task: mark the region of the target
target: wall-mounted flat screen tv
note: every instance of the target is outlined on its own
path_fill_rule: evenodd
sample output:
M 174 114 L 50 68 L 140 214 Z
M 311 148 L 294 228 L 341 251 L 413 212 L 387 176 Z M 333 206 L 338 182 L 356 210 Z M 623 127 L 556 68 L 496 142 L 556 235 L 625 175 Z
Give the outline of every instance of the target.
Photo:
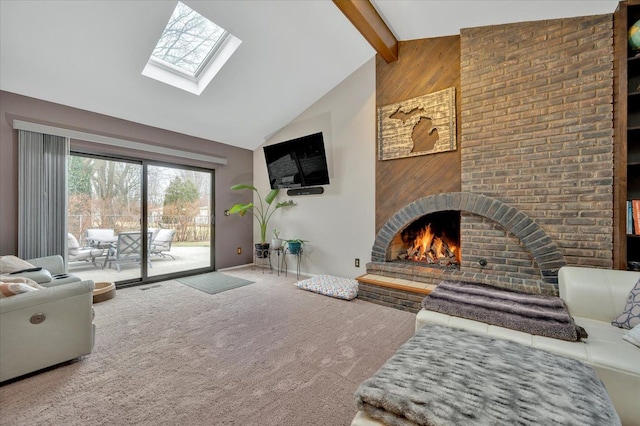
M 271 189 L 290 188 L 299 188 L 330 184 L 322 131 L 314 134 L 263 147 L 267 166 Z

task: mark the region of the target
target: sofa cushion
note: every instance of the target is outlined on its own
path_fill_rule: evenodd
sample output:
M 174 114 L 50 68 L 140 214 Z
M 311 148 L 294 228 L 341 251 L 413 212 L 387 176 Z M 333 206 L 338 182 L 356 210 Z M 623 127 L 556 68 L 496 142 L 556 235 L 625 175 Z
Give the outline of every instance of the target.
M 0 256 L 0 274 L 7 274 L 23 270 L 28 269 L 34 268 L 34 265 L 21 259 L 18 257 L 11 255 L 7 255 L 5 256 Z
M 611 322 L 613 325 L 621 328 L 630 329 L 640 324 L 640 280 L 638 280 L 633 288 L 629 293 L 626 299 L 626 306 L 621 314 Z
M 80 246 L 79 242 L 77 240 L 73 234 L 69 233 L 68 234 L 67 241 L 68 251 L 69 255 L 70 255 L 74 256 L 78 254 Z
M 609 323 L 624 310 L 627 296 L 640 277 L 640 272 L 579 267 L 563 266 L 558 273 L 560 297 L 566 304 L 573 317 L 587 317 Z
M 636 325 L 635 327 L 625 334 L 622 338 L 628 342 L 636 346 L 640 347 L 640 325 Z
M 640 377 L 640 363 L 638 363 L 638 350 L 633 346 L 626 343 L 623 339 L 626 330 L 613 326 L 606 322 L 585 318 L 576 317 L 576 322 L 583 326 L 589 333 L 589 338 L 584 341 L 584 346 L 587 353 L 587 360 L 593 367 L 604 367 L 621 371 Z

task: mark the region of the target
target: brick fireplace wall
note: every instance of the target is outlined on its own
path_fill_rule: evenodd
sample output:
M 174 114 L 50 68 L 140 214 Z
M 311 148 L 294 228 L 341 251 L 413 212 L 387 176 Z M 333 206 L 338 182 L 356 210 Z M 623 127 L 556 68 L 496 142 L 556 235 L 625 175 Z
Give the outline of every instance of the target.
M 613 126 L 612 115 L 613 79 L 613 15 L 530 22 L 461 30 L 461 191 L 495 198 L 522 211 L 536 222 L 558 246 L 568 264 L 609 268 L 613 266 L 612 252 L 613 218 Z M 462 270 L 515 277 L 525 279 L 539 277 L 540 270 L 519 239 L 491 220 L 463 212 L 461 222 Z M 480 265 L 480 259 L 488 260 L 485 268 Z
M 536 234 L 529 236 L 516 225 L 508 227 L 488 211 L 486 215 L 461 205 L 448 208 L 461 211 L 461 266 L 459 271 L 445 271 L 420 265 L 409 267 L 385 260 L 387 232 L 403 226 L 404 213 L 411 213 L 411 203 L 421 199 L 455 199 L 455 192 L 494 199 L 520 212 L 535 223 L 557 248 L 553 256 L 570 265 L 612 268 L 613 264 L 613 14 L 511 24 L 462 30 L 459 38 L 438 38 L 402 42 L 399 63 L 387 64 L 379 58 L 376 65 L 378 107 L 455 86 L 458 105 L 458 151 L 376 163 L 376 238 L 367 272 L 375 282 L 361 284 L 361 289 L 371 292 L 369 300 L 409 310 L 419 310 L 419 304 L 410 298 L 397 296 L 395 288 L 378 287 L 386 276 L 393 283 L 436 285 L 443 279 L 479 282 L 530 293 L 557 294 L 556 261 L 548 265 L 549 256 L 536 254 L 539 248 L 528 239 L 537 239 Z

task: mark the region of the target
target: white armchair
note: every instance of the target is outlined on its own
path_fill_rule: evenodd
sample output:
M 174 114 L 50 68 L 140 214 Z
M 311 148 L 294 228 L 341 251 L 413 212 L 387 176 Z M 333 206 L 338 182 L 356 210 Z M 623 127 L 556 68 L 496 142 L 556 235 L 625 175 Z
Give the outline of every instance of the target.
M 70 360 L 91 353 L 94 343 L 94 332 L 92 302 L 94 285 L 93 281 L 80 281 L 71 283 L 62 284 L 5 298 L 0 298 L 0 382 L 10 379 Z

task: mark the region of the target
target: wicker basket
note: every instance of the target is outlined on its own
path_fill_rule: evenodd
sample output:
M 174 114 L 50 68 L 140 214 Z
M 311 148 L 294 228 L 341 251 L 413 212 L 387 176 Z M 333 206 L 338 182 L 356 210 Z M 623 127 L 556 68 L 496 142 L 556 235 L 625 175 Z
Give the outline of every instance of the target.
M 95 287 L 93 293 L 93 303 L 98 303 L 115 297 L 116 293 L 115 283 L 111 282 L 95 282 Z

